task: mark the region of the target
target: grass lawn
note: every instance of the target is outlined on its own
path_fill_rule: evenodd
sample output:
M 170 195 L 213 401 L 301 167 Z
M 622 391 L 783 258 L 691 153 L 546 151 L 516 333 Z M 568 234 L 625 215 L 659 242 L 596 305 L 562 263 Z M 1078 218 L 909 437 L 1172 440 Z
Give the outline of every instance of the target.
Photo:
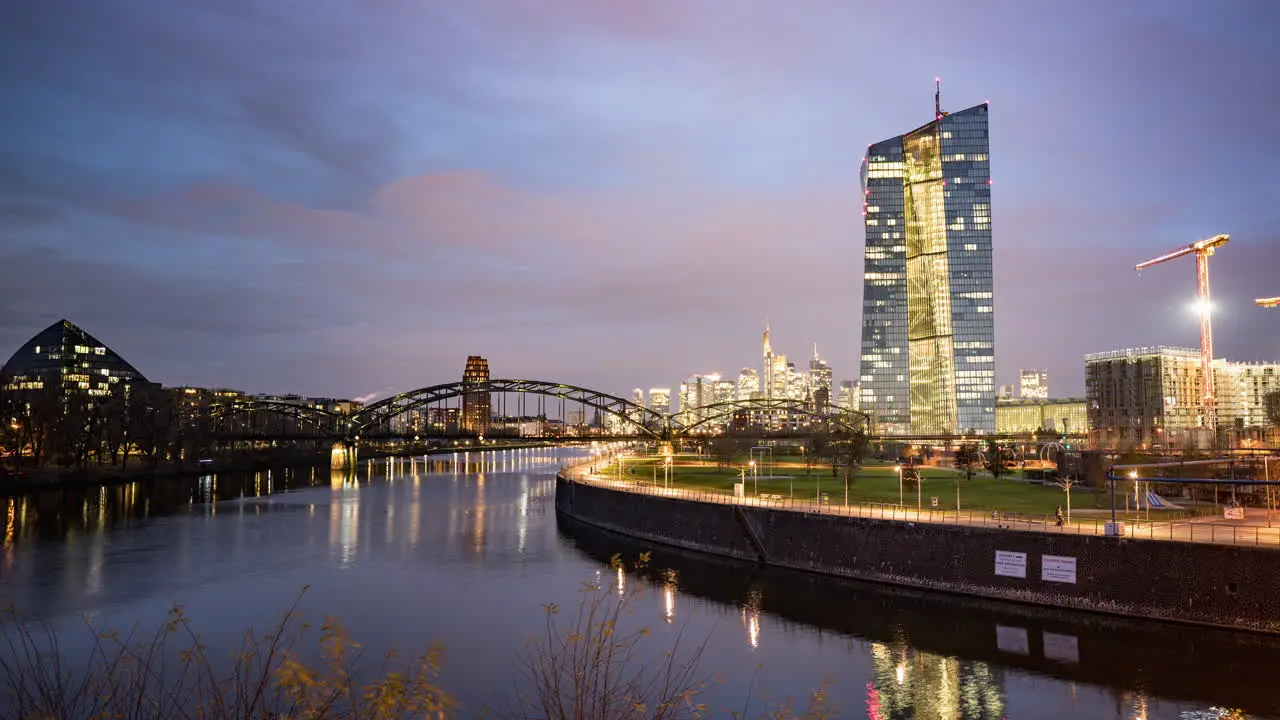
M 1052 514 L 1056 508 L 1066 504 L 1066 494 L 1058 487 L 1037 485 L 1008 477 L 998 479 L 977 475 L 968 480 L 952 469 L 920 468 L 924 479 L 920 495 L 924 507 L 931 507 L 931 497 L 938 497 L 938 509 L 955 510 L 958 484 L 961 510 L 998 510 L 1006 512 Z M 758 483 L 760 493 L 814 499 L 819 492 L 828 494 L 831 503 L 842 504 L 845 496 L 842 476 L 833 478 L 829 465 L 819 465 L 810 470 L 802 464 L 769 466 L 769 474 L 791 478 L 760 479 Z M 862 467 L 850 480 L 848 496 L 850 503 L 899 503 L 898 475 L 892 464 L 869 464 Z M 717 469 L 714 463 L 696 464 L 696 458 L 685 456 L 675 458 L 671 482 L 678 488 L 732 491 L 732 485 L 740 480 L 742 465 Z M 663 468 L 656 458 L 624 458 L 623 480 L 663 481 Z M 1072 489 L 1071 505 L 1074 510 L 1109 507 L 1109 496 L 1082 487 Z M 905 505 L 914 507 L 917 501 L 915 489 L 903 488 L 902 499 Z M 616 477 L 619 470 L 615 461 L 608 469 L 601 465 L 597 471 Z M 745 488 L 748 495 L 754 495 L 756 484 L 748 471 Z

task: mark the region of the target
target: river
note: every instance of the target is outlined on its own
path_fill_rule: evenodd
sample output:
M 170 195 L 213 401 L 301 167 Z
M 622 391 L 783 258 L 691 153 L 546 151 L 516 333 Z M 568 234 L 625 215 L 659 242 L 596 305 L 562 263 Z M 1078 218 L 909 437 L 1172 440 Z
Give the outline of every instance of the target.
M 1260 636 L 1048 610 L 811 577 L 654 548 L 555 518 L 553 473 L 580 450 L 537 449 L 362 463 L 354 479 L 327 470 L 299 469 L 50 491 L 0 500 L 5 529 L 0 554 L 0 600 L 41 614 L 74 654 L 85 617 L 97 626 L 153 628 L 179 602 L 212 648 L 229 650 L 250 625 L 261 629 L 277 619 L 304 590 L 299 609 L 309 621 L 335 615 L 367 652 L 423 650 L 432 641 L 445 645 L 443 684 L 463 705 L 462 718 L 508 708 L 519 656 L 543 625 L 543 603 L 575 608 L 587 583 L 634 591 L 630 618 L 654 631 L 639 652 L 652 662 L 675 642 L 705 643 L 700 668 L 721 678 L 703 697 L 713 707 L 762 713 L 765 701 L 804 697 L 824 682 L 841 718 L 1280 718 L 1280 697 L 1269 675 L 1280 666 L 1280 640 Z M 648 567 L 615 573 L 608 564 L 614 553 L 629 559 L 653 549 Z M 1239 708 L 1245 713 L 1229 716 L 1212 708 Z

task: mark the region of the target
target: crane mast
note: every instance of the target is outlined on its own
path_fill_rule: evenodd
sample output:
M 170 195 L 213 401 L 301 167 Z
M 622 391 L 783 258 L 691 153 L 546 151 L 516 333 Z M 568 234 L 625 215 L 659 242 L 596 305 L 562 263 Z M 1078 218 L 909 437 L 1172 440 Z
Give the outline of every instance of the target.
M 1211 429 L 1216 428 L 1215 389 L 1212 369 L 1213 355 L 1213 343 L 1210 306 L 1209 257 L 1214 254 L 1216 248 L 1228 242 L 1230 235 L 1220 234 L 1207 239 L 1197 241 L 1171 252 L 1136 265 L 1136 270 L 1140 271 L 1146 268 L 1191 254 L 1195 256 L 1197 281 L 1198 307 L 1200 318 L 1200 341 L 1203 396 L 1202 401 L 1203 417 L 1202 424 Z
M 1275 307 L 1280 306 L 1280 296 L 1267 298 L 1260 298 L 1255 300 L 1256 304 L 1263 307 Z

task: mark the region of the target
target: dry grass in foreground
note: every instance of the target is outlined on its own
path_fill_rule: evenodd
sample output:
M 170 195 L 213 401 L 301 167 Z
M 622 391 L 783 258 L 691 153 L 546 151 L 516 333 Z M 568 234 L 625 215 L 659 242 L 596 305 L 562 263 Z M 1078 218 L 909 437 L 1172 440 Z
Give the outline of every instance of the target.
M 261 635 L 248 630 L 232 657 L 212 656 L 180 606 L 151 635 L 122 635 L 85 625 L 92 638 L 88 657 L 68 658 L 49 626 L 12 608 L 0 612 L 0 712 L 26 720 L 435 720 L 454 717 L 458 704 L 437 682 L 444 653 L 438 645 L 405 660 L 393 652 L 382 657 L 375 673 L 359 668 L 360 650 L 333 617 L 315 628 L 299 619 L 296 600 L 277 624 Z M 647 629 L 627 630 L 621 628 L 637 590 L 622 594 L 596 585 L 587 585 L 576 611 L 566 617 L 555 604 L 545 605 L 545 626 L 512 668 L 516 689 L 510 709 L 487 714 L 519 720 L 678 720 L 719 717 L 745 718 L 752 703 L 749 689 L 742 710 L 715 710 L 699 699 L 714 679 L 699 670 L 705 642 L 686 646 L 682 631 L 657 662 L 644 662 L 640 646 L 652 637 Z M 802 710 L 774 703 L 755 716 L 766 720 L 824 720 L 836 716 L 822 687 L 813 693 Z M 315 663 L 304 659 L 303 649 L 316 642 Z M 643 568 L 649 557 L 641 555 L 634 567 Z M 620 557 L 613 557 L 614 569 L 623 567 Z

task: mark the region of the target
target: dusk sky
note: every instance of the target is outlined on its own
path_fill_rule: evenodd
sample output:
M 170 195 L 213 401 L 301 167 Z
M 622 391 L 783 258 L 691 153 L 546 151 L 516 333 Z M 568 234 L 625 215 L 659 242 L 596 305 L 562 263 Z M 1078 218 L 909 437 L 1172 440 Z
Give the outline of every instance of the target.
M 760 365 L 760 334 L 768 317 L 776 349 L 806 365 L 814 341 L 841 380 L 858 376 L 863 238 L 858 170 L 866 146 L 932 120 L 934 76 L 941 76 L 944 110 L 990 102 L 997 383 L 1013 382 L 1020 367 L 1047 367 L 1054 396 L 1083 394 L 1083 354 L 1140 345 L 1198 345 L 1191 258 L 1135 273 L 1133 264 L 1203 237 L 1229 232 L 1233 239 L 1211 261 L 1218 355 L 1235 360 L 1280 360 L 1280 310 L 1257 309 L 1252 298 L 1280 294 L 1280 60 L 1280 2 L 953 2 L 417 0 L 101 1 L 9 0 L 0 14 L 0 361 L 49 323 L 66 316 L 112 347 L 154 381 L 267 392 L 376 397 L 460 378 L 467 354 L 486 355 L 496 376 L 560 381 L 623 394 L 632 387 L 676 386 L 685 375 Z

